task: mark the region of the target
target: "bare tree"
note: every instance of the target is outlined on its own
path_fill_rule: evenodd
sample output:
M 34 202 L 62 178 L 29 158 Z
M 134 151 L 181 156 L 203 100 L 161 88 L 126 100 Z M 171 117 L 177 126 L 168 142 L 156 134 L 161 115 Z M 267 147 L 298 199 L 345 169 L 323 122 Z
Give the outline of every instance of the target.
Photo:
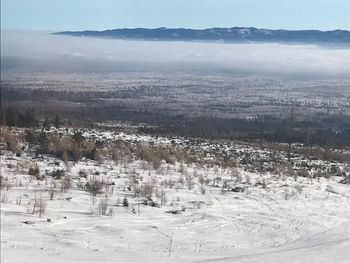
M 37 193 L 35 191 L 34 201 L 33 205 L 32 214 L 34 214 L 37 207 L 38 203 Z
M 61 191 L 62 193 L 67 191 L 71 186 L 71 180 L 70 176 L 69 176 L 65 175 L 67 176 L 62 177 L 61 182 Z
M 185 177 L 186 181 L 186 185 L 189 190 L 192 190 L 194 186 L 194 180 L 192 175 L 188 174 L 187 173 Z
M 50 200 L 53 200 L 55 192 L 56 192 L 55 187 L 56 189 L 56 185 L 53 179 L 52 181 L 51 179 L 51 183 L 49 188 L 49 192 Z
M 106 197 L 101 199 L 100 199 L 98 204 L 97 207 L 97 214 L 100 215 L 107 215 L 108 205 L 108 198 Z
M 160 203 L 161 205 L 165 205 L 167 201 L 167 197 L 165 191 L 162 189 L 161 191 L 157 193 L 157 197 L 160 199 Z
M 42 197 L 42 193 L 40 192 L 39 198 L 38 202 L 39 200 L 39 218 L 41 218 L 42 214 L 45 213 L 46 209 L 46 200 Z
M 291 156 L 291 152 L 293 140 L 293 136 L 294 122 L 294 117 L 295 119 L 294 112 L 294 105 L 292 105 L 290 114 L 288 135 L 288 161 L 290 161 Z

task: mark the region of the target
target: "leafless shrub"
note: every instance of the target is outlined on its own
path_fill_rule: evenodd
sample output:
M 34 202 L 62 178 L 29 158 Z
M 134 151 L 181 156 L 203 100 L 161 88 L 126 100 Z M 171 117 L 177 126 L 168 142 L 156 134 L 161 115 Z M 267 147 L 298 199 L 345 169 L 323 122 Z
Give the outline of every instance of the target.
M 141 160 L 144 160 L 150 163 L 152 163 L 154 169 L 157 170 L 161 165 L 161 159 L 160 154 L 155 151 L 153 151 L 150 149 L 143 147 L 140 149 L 138 149 Z
M 114 209 L 110 207 L 107 214 L 109 216 L 113 216 L 115 211 L 114 210 Z
M 66 192 L 71 186 L 71 177 L 66 175 L 67 176 L 62 177 L 61 180 L 61 192 Z
M 1 174 L 0 177 L 0 189 L 2 189 L 6 187 L 7 183 L 7 177 L 5 180 L 4 178 Z
M 81 147 L 79 145 L 75 144 L 73 146 L 72 153 L 72 157 L 74 161 L 77 161 L 81 159 L 82 155 Z
M 287 200 L 290 198 L 290 194 L 289 194 L 288 190 L 285 190 L 283 193 L 284 199 Z
M 198 182 L 202 185 L 204 185 L 205 181 L 205 179 L 203 175 L 199 175 L 198 178 Z
M 102 189 L 104 185 L 104 182 L 95 177 L 92 178 L 92 179 L 88 181 L 87 186 L 86 185 L 87 191 L 88 189 L 94 198 L 97 194 L 98 194 L 102 192 Z
M 175 181 L 170 179 L 168 180 L 163 181 L 163 185 L 168 187 L 169 188 L 173 188 L 175 184 Z
M 70 138 L 66 137 L 60 139 L 58 138 L 54 139 L 53 150 L 54 155 L 60 158 L 66 162 L 69 158 L 68 157 L 68 152 L 70 152 L 73 150 L 74 144 Z
M 322 178 L 321 177 L 329 179 L 331 176 L 331 174 L 321 170 L 317 170 L 315 174 L 314 173 L 314 177 L 318 178 Z
M 47 207 L 46 201 L 42 196 L 41 192 L 40 194 L 39 199 L 39 218 L 41 218 L 42 214 L 44 214 L 46 210 L 46 205 Z
M 160 204 L 163 205 L 165 205 L 167 202 L 167 197 L 165 192 L 162 188 L 162 190 L 158 192 L 157 193 L 156 197 L 160 200 Z
M 183 175 L 184 175 L 186 171 L 186 167 L 183 162 L 180 163 L 179 172 Z
M 216 176 L 219 174 L 219 167 L 216 165 L 215 164 L 213 171 Z
M 17 205 L 21 205 L 22 199 L 21 195 L 20 197 L 19 195 L 16 199 L 16 203 Z
M 284 166 L 284 171 L 283 171 L 287 176 L 294 177 L 295 180 L 296 178 L 296 173 L 293 168 L 293 167 L 290 163 L 286 163 Z
M 47 204 L 46 205 L 46 201 L 43 197 L 41 192 L 39 195 L 36 191 L 33 199 L 28 203 L 28 207 L 27 208 L 29 213 L 33 214 L 37 212 L 39 213 L 39 218 L 41 218 L 42 214 L 44 214 L 45 213 Z
M 49 175 L 51 175 L 53 179 L 60 179 L 65 176 L 65 171 L 63 170 L 57 169 L 59 170 L 55 170 Z
M 8 202 L 8 198 L 6 194 L 2 194 L 1 197 L 1 203 L 7 203 Z
M 242 174 L 239 174 L 237 179 L 238 183 L 242 184 L 241 183 L 243 182 L 243 178 Z
M 336 192 L 335 190 L 331 185 L 327 185 L 325 190 L 330 193 L 338 194 L 337 190 Z
M 132 173 L 128 175 L 128 187 L 129 189 L 134 191 L 135 193 L 136 194 L 139 189 L 138 186 L 140 181 L 140 177 L 139 176 L 136 172 L 132 172 Z
M 143 183 L 141 186 L 141 194 L 147 198 L 150 199 L 152 198 L 155 188 L 156 182 L 153 178 L 152 180 L 148 180 L 148 181 Z
M 299 169 L 298 172 L 298 176 L 303 177 L 309 177 L 309 171 L 307 169 L 303 168 L 301 169 Z
M 35 167 L 30 167 L 28 171 L 28 174 L 35 177 L 37 181 L 38 180 L 43 180 L 44 177 L 42 176 L 40 176 L 40 170 L 38 166 L 38 165 L 33 166 Z
M 156 171 L 157 170 L 160 168 L 161 164 L 161 160 L 158 156 L 154 156 L 152 161 L 153 167 Z
M 231 168 L 230 176 L 232 180 L 236 179 L 237 180 L 240 175 L 240 172 L 238 168 L 233 168 L 232 170 Z
M 121 156 L 120 152 L 116 149 L 112 149 L 110 152 L 111 159 L 117 164 L 118 164 L 119 160 L 120 162 Z
M 222 162 L 222 166 L 225 168 L 234 168 L 238 167 L 238 161 L 235 159 L 226 159 L 228 160 L 225 160 Z
M 18 136 L 13 133 L 7 129 L 5 128 L 1 128 L 0 131 L 1 141 L 5 142 L 6 144 L 7 150 L 8 150 L 14 153 L 18 153 L 19 151 L 19 140 Z
M 186 174 L 185 177 L 186 181 L 186 185 L 189 190 L 192 190 L 194 186 L 194 179 L 192 175 L 188 174 Z
M 56 190 L 56 184 L 52 179 L 51 182 L 49 189 L 48 188 L 49 196 L 50 200 L 53 200 Z
M 96 211 L 98 215 L 107 215 L 108 205 L 108 200 L 107 198 L 104 198 L 100 199 L 98 204 L 97 207 Z
M 303 190 L 303 186 L 301 185 L 296 185 L 295 188 L 299 195 L 300 194 L 301 194 Z
M 213 180 L 213 185 L 214 187 L 218 187 L 220 182 L 222 181 L 222 178 L 217 175 L 216 176 Z
M 88 177 L 87 173 L 83 170 L 79 170 L 79 173 L 78 173 L 80 177 L 87 178 Z
M 180 176 L 178 180 L 178 182 L 181 186 L 182 190 L 184 187 L 185 181 L 183 176 Z

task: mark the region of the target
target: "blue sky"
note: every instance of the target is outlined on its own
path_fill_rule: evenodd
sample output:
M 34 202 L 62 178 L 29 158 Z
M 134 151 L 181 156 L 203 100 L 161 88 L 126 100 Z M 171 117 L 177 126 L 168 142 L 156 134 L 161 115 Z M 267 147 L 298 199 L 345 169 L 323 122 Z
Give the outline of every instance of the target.
M 75 30 L 92 29 L 99 30 L 117 28 L 126 28 L 143 27 L 152 28 L 165 26 L 166 27 L 202 28 L 213 27 L 252 26 L 259 28 L 284 29 L 319 29 L 323 30 L 342 29 L 350 30 L 350 0 L 1 0 L 1 29 L 59 30 Z

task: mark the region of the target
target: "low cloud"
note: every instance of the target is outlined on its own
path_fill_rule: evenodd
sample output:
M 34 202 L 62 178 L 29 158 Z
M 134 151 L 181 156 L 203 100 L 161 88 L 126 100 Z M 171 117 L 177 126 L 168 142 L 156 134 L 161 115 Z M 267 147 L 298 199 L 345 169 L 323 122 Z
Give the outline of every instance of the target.
M 138 41 L 110 39 L 84 38 L 52 35 L 46 32 L 14 31 L 1 31 L 1 55 L 2 71 L 30 72 L 35 71 L 70 72 L 109 72 L 132 71 L 176 71 L 221 72 L 243 75 L 256 74 L 280 77 L 345 78 L 350 78 L 350 47 L 325 47 L 313 45 L 261 44 L 246 44 L 195 42 Z

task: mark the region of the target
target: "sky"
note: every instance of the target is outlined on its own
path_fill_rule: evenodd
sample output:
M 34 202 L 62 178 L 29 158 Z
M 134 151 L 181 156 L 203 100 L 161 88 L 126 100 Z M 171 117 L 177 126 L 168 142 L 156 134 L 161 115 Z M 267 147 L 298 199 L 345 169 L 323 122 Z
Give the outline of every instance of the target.
M 344 0 L 1 0 L 1 29 L 7 29 L 60 31 L 64 30 L 100 30 L 118 28 L 129 28 L 142 27 L 149 28 L 166 27 L 203 28 L 216 27 L 253 26 L 258 28 L 281 29 L 315 29 L 326 30 L 343 29 L 350 30 L 350 0 Z

